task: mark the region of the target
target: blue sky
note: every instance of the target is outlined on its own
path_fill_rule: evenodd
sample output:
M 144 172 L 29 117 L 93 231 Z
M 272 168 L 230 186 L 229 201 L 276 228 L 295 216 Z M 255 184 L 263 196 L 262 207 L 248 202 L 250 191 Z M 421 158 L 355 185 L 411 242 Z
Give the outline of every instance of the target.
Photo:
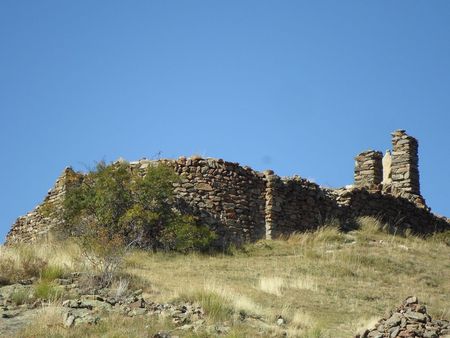
M 328 186 L 341 186 L 352 183 L 354 158 L 358 152 L 372 148 L 384 151 L 390 147 L 390 132 L 401 127 L 419 139 L 422 193 L 434 211 L 449 216 L 450 166 L 450 1 L 343 1 L 46 1 L 4 1 L 0 1 L 0 180 L 1 186 L 0 243 L 16 218 L 30 210 L 41 201 L 65 166 L 83 169 L 102 159 L 110 161 L 121 156 L 129 160 L 153 156 L 161 150 L 163 157 L 198 154 L 237 162 L 261 170 L 270 168 L 280 175 L 298 174 Z

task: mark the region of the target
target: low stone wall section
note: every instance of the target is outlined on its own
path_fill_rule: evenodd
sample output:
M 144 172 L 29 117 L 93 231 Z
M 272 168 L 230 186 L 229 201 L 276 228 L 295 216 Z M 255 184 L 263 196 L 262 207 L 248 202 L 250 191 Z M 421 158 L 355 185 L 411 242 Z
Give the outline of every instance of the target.
M 417 204 L 407 199 L 380 192 L 373 192 L 363 189 L 352 188 L 350 189 L 338 189 L 334 191 L 338 205 L 341 210 L 340 215 L 341 222 L 349 222 L 357 217 L 364 216 L 370 216 L 378 218 L 382 221 L 401 231 L 408 229 L 414 233 L 427 234 L 437 231 L 442 231 L 450 229 L 450 224 L 446 218 L 436 216 L 425 207 L 418 207 Z
M 175 191 L 177 198 L 177 208 L 183 211 L 191 213 L 199 217 L 202 222 L 214 230 L 225 243 L 241 244 L 245 242 L 254 241 L 265 237 L 265 195 L 266 185 L 263 174 L 257 172 L 248 167 L 243 167 L 236 163 L 224 161 L 220 159 L 204 159 L 196 157 L 193 158 L 181 158 L 175 161 L 166 162 L 172 165 L 181 178 L 181 182 L 176 184 Z
M 289 178 L 281 178 L 270 173 L 266 176 L 267 180 L 271 182 L 272 187 L 270 193 L 272 201 L 272 205 L 268 205 L 268 209 L 265 213 L 270 212 L 272 224 L 271 229 L 271 237 L 284 236 L 297 232 L 301 232 L 317 228 L 329 221 L 335 218 L 341 218 L 341 211 L 337 204 L 333 195 L 327 190 L 314 183 L 296 176 Z
M 6 243 L 9 244 L 24 242 L 32 242 L 39 238 L 47 235 L 49 230 L 63 223 L 62 217 L 60 217 L 67 184 L 69 184 L 75 180 L 79 179 L 80 175 L 75 173 L 71 168 L 65 168 L 63 172 L 57 180 L 53 188 L 49 190 L 43 202 L 30 212 L 25 215 L 18 218 L 11 228 L 7 236 Z

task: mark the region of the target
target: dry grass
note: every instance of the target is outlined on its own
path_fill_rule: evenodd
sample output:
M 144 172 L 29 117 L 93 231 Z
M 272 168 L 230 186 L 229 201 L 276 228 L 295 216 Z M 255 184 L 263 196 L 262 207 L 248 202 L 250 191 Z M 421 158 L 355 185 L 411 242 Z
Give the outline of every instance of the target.
M 209 322 L 225 322 L 232 327 L 227 337 L 239 337 L 281 335 L 284 330 L 291 337 L 350 337 L 362 327 L 369 327 L 374 319 L 381 317 L 387 309 L 393 308 L 409 295 L 417 295 L 421 301 L 425 302 L 431 315 L 436 319 L 450 317 L 450 247 L 441 236 L 434 236 L 426 239 L 409 235 L 404 237 L 387 232 L 385 226 L 375 219 L 365 218 L 359 220 L 359 229 L 348 233 L 342 233 L 334 226 L 323 227 L 317 231 L 294 235 L 284 240 L 262 241 L 249 245 L 230 254 L 205 255 L 195 254 L 169 254 L 134 251 L 127 254 L 122 275 L 129 280 L 130 288 L 143 288 L 148 299 L 161 302 L 179 299 L 189 300 L 200 303 L 205 308 Z M 148 331 L 144 324 L 132 319 L 114 318 L 105 321 L 97 328 L 90 327 L 85 331 L 56 328 L 54 336 L 71 337 L 81 333 L 86 337 L 100 336 L 109 337 L 141 336 Z M 147 325 L 162 328 L 169 323 L 156 322 Z M 275 323 L 280 316 L 286 321 L 280 327 Z M 243 313 L 249 320 L 242 323 L 239 318 Z M 37 329 L 32 336 L 45 336 Z
M 347 233 L 342 233 L 334 226 L 323 227 L 317 231 L 294 235 L 285 240 L 262 241 L 248 245 L 243 250 L 237 250 L 231 255 L 204 256 L 196 254 L 187 255 L 153 254 L 134 252 L 127 257 L 127 272 L 140 280 L 141 284 L 152 297 L 162 301 L 180 294 L 180 290 L 193 293 L 209 291 L 217 294 L 236 311 L 244 310 L 261 316 L 270 325 L 276 322 L 277 316 L 283 315 L 287 318 L 286 329 L 295 330 L 294 336 L 348 337 L 355 333 L 357 329 L 369 319 L 381 317 L 387 309 L 394 307 L 409 295 L 414 294 L 427 304 L 432 315 L 437 318 L 448 317 L 450 312 L 450 260 L 450 247 L 441 239 L 410 236 L 402 237 L 397 234 L 389 234 L 385 226 L 378 220 L 371 218 L 358 219 L 360 229 Z
M 19 280 L 35 277 L 38 278 L 42 277 L 47 280 L 61 277 L 65 273 L 82 269 L 82 264 L 81 253 L 78 246 L 74 243 L 70 242 L 59 243 L 57 244 L 51 241 L 46 241 L 41 243 L 18 245 L 11 247 L 0 246 L 0 276 L 8 282 L 15 282 Z
M 37 337 L 43 337 L 47 338 L 54 337 L 69 337 L 73 338 L 84 337 L 102 337 L 107 338 L 130 337 L 151 337 L 159 331 L 171 331 L 175 328 L 172 323 L 164 319 L 159 319 L 155 317 L 140 317 L 132 318 L 117 314 L 114 314 L 103 320 L 96 325 L 80 325 L 67 329 L 62 324 L 62 316 L 60 308 L 53 304 L 47 304 L 41 309 L 30 325 L 20 332 L 16 337 L 24 338 Z

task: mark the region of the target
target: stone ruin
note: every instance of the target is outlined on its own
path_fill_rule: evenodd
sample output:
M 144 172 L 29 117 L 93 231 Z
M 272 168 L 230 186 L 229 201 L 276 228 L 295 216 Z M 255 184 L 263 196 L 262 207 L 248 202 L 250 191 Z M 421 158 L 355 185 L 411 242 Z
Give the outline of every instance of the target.
M 372 192 L 381 191 L 391 195 L 407 199 L 414 203 L 419 207 L 426 208 L 426 204 L 420 192 L 419 172 L 418 161 L 418 141 L 414 138 L 406 134 L 405 130 L 398 130 L 392 133 L 392 143 L 393 149 L 392 153 L 388 150 L 384 156 L 378 151 L 369 150 L 359 154 L 355 159 L 355 187 L 364 188 Z
M 202 223 L 207 225 L 218 234 L 219 246 L 233 243 L 237 245 L 265 238 L 269 239 L 285 235 L 317 228 L 332 219 L 337 219 L 345 224 L 360 216 L 374 216 L 402 230 L 409 229 L 414 232 L 423 234 L 450 229 L 450 221 L 446 218 L 437 216 L 432 213 L 420 193 L 418 162 L 418 145 L 417 140 L 406 134 L 404 130 L 397 130 L 392 135 L 393 150 L 384 156 L 378 151 L 366 151 L 356 156 L 354 185 L 336 189 L 325 188 L 298 176 L 283 178 L 278 176 L 271 170 L 259 172 L 245 166 L 219 159 L 195 157 L 188 158 L 182 157 L 176 160 L 142 160 L 129 163 L 131 170 L 140 170 L 144 172 L 147 167 L 160 162 L 171 166 L 182 179 L 175 186 L 176 202 L 174 206 L 183 212 L 188 212 L 197 216 Z M 7 235 L 6 244 L 33 241 L 45 235 L 54 227 L 64 223 L 60 216 L 66 187 L 73 182 L 83 178 L 83 174 L 74 172 L 71 168 L 66 168 L 54 186 L 48 193 L 43 203 L 24 216 L 18 218 Z

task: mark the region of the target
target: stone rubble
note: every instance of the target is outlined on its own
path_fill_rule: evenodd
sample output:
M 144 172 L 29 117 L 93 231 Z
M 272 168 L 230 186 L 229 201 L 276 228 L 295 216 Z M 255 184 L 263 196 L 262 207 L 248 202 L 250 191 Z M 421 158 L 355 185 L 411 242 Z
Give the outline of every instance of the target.
M 157 316 L 169 319 L 180 329 L 193 331 L 197 330 L 205 325 L 205 312 L 200 306 L 189 302 L 169 303 L 158 303 L 146 300 L 142 295 L 142 290 L 130 292 L 125 296 L 120 297 L 110 296 L 114 293 L 109 289 L 92 290 L 97 294 L 80 294 L 78 277 L 55 280 L 55 284 L 59 284 L 59 287 L 69 293 L 73 290 L 72 296 L 78 294 L 77 298 L 64 300 L 60 305 L 59 310 L 61 314 L 61 325 L 67 328 L 81 324 L 96 324 L 109 313 L 116 313 L 127 317 L 146 316 Z M 32 295 L 32 285 L 14 284 L 0 287 L 0 336 L 13 335 L 15 331 L 27 325 L 45 306 L 44 300 L 25 299 L 26 304 L 16 305 L 13 300 L 13 294 L 17 292 Z
M 54 280 L 55 285 L 65 291 L 66 300 L 54 303 L 61 316 L 60 325 L 68 329 L 75 326 L 86 324 L 95 325 L 110 314 L 116 314 L 128 317 L 156 316 L 171 321 L 175 327 L 172 331 L 151 333 L 150 337 L 165 337 L 175 338 L 179 336 L 171 332 L 205 333 L 209 336 L 227 335 L 230 331 L 231 322 L 227 321 L 214 323 L 207 321 L 207 314 L 202 307 L 195 303 L 187 302 L 165 303 L 152 302 L 144 297 L 142 290 L 129 291 L 124 295 L 119 297 L 110 288 L 92 289 L 88 293 L 80 287 L 83 274 L 79 273 L 72 273 L 71 276 Z M 25 304 L 18 305 L 14 303 L 12 295 L 16 292 L 32 295 L 33 285 L 13 284 L 0 287 L 0 337 L 13 336 L 32 321 L 46 305 L 45 300 L 31 298 L 27 300 Z M 241 312 L 233 315 L 234 320 L 245 322 L 249 325 L 255 325 L 256 321 L 258 325 L 272 326 L 260 316 Z M 281 326 L 285 324 L 284 318 L 279 316 L 274 324 Z
M 356 335 L 355 338 L 396 338 L 394 337 L 411 338 L 419 337 L 428 338 L 450 338 L 450 321 L 444 320 L 433 320 L 427 312 L 426 307 L 418 301 L 417 297 L 413 296 L 407 298 L 394 312 L 390 312 L 389 315 L 379 321 L 373 329 L 367 329 L 363 332 Z

